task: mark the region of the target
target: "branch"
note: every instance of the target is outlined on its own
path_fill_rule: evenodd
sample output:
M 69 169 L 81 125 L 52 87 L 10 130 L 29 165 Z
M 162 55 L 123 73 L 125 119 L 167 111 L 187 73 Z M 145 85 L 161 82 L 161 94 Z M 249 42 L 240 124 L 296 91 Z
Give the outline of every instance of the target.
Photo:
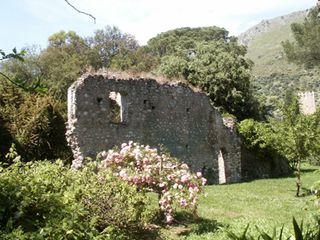
M 8 81 L 20 88 L 24 89 L 24 87 L 18 83 L 17 83 L 10 78 L 6 75 L 4 73 L 0 72 L 0 76 L 2 76 Z
M 92 15 L 88 13 L 81 11 L 71 4 L 68 0 L 63 0 L 76 11 L 79 13 L 86 15 L 92 18 L 93 18 L 94 22 L 95 24 L 96 22 L 96 18 Z

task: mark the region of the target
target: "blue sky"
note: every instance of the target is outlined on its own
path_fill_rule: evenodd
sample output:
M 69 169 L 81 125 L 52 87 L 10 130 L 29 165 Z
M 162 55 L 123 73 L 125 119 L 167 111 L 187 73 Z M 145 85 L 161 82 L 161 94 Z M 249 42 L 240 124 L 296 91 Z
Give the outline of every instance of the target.
M 1 4 L 0 27 L 0 48 L 8 52 L 14 47 L 18 49 L 35 44 L 46 48 L 48 36 L 61 30 L 67 31 L 72 30 L 83 36 L 91 36 L 96 29 L 100 29 L 107 25 L 114 25 L 118 27 L 124 32 L 134 35 L 140 44 L 145 44 L 147 40 L 161 32 L 180 27 L 220 26 L 225 28 L 233 35 L 237 35 L 264 19 L 272 18 L 295 11 L 308 9 L 316 4 L 316 0 L 198 0 L 77 0 L 68 0 L 79 9 L 90 13 L 97 18 L 96 25 L 90 17 L 77 13 L 62 0 L 3 0 Z

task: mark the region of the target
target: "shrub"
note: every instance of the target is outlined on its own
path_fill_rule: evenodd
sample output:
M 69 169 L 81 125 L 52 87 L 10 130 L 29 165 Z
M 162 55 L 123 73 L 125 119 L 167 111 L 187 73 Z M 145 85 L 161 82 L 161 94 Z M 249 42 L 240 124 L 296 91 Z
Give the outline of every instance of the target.
M 206 184 L 206 179 L 202 178 L 200 171 L 195 175 L 190 172 L 187 165 L 179 163 L 176 159 L 165 154 L 158 154 L 157 149 L 153 149 L 148 146 L 140 145 L 131 141 L 128 144 L 124 143 L 119 151 L 115 150 L 104 151 L 98 154 L 98 158 L 101 160 L 100 169 L 110 169 L 119 179 L 137 186 L 141 192 L 145 192 L 149 191 L 157 193 L 159 197 L 159 204 L 161 211 L 165 214 L 167 223 L 171 223 L 173 220 L 173 204 L 176 203 L 183 208 L 192 208 L 196 210 L 199 195 L 202 191 L 202 185 Z
M 253 240 L 257 239 L 268 240 L 280 240 L 282 239 L 291 240 L 293 235 L 295 240 L 319 240 L 320 238 L 320 225 L 319 223 L 313 228 L 310 227 L 304 228 L 302 223 L 299 225 L 294 217 L 293 218 L 293 227 L 294 231 L 292 235 L 292 236 L 286 237 L 284 235 L 283 231 L 284 227 L 283 226 L 278 234 L 275 228 L 272 235 L 271 235 L 257 228 L 259 235 L 258 237 L 255 237 L 248 233 L 249 225 L 247 225 L 242 234 L 238 235 L 232 232 L 228 232 L 228 235 L 229 239 L 234 240 Z
M 132 233 L 139 233 L 147 222 L 149 218 L 148 205 L 148 199 L 142 194 L 136 191 L 136 188 L 115 178 L 106 171 L 94 172 L 94 166 L 90 165 L 79 171 L 72 170 L 64 166 L 61 161 L 51 163 L 46 161 L 23 163 L 17 161 L 7 168 L 0 168 L 0 239 L 116 239 L 133 239 Z
M 16 144 L 18 150 L 26 160 L 49 159 L 55 159 L 59 158 L 66 159 L 71 158 L 71 151 L 67 144 L 65 137 L 66 128 L 65 127 L 65 104 L 49 96 L 45 97 L 24 93 L 14 88 L 5 87 L 0 93 L 0 135 L 4 137 L 0 139 L 1 146 L 3 147 L 1 159 L 3 160 L 5 154 L 12 143 Z
M 65 127 L 65 121 L 62 115 L 64 111 L 64 105 L 51 97 L 40 97 L 29 95 L 31 96 L 26 96 L 24 101 L 18 108 L 12 123 L 12 129 L 15 134 L 17 140 L 23 148 L 23 152 L 25 157 L 30 160 L 35 159 L 55 159 L 60 157 L 64 158 L 71 153 L 67 145 L 65 137 L 66 128 Z

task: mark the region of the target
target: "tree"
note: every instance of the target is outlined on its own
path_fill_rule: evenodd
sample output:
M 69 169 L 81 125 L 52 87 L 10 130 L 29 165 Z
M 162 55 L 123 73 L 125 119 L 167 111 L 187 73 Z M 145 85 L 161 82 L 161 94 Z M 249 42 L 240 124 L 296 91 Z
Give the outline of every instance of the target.
M 97 69 L 104 67 L 109 67 L 111 63 L 113 57 L 117 55 L 122 49 L 129 50 L 135 50 L 138 48 L 138 44 L 134 37 L 128 34 L 123 33 L 116 27 L 107 26 L 105 29 L 98 30 L 95 32 L 93 37 L 88 38 L 88 42 L 91 49 L 89 56 L 90 58 L 90 65 Z
M 187 71 L 186 72 L 187 80 L 192 84 L 198 86 L 207 93 L 215 106 L 222 108 L 222 110 L 235 115 L 240 119 L 251 117 L 255 115 L 255 109 L 256 105 L 251 92 L 250 85 L 251 74 L 250 76 L 251 63 L 244 58 L 246 50 L 243 46 L 238 46 L 235 40 L 226 43 L 221 40 L 208 43 L 201 43 L 197 45 L 194 56 L 190 58 Z
M 320 119 L 320 111 L 310 116 L 303 115 L 300 111 L 299 101 L 297 96 L 289 94 L 287 103 L 283 106 L 282 111 L 283 116 L 281 121 L 272 120 L 271 125 L 275 134 L 274 145 L 277 150 L 288 159 L 292 168 L 296 170 L 297 179 L 296 186 L 297 184 L 296 196 L 300 196 L 301 180 L 301 163 L 311 157 L 317 157 L 319 153 L 320 125 L 319 127 Z
M 128 70 L 134 72 L 149 72 L 153 69 L 158 65 L 159 59 L 153 55 L 151 53 L 147 46 L 143 46 L 136 49 L 120 48 L 118 53 L 113 57 L 111 61 L 110 68 L 113 69 L 117 70 L 124 71 Z
M 39 64 L 41 67 L 42 77 L 49 87 L 51 92 L 56 98 L 66 100 L 67 89 L 71 84 L 74 81 L 84 72 L 89 64 L 88 55 L 90 50 L 88 45 L 84 39 L 72 31 L 67 32 L 61 31 L 48 37 L 49 43 L 47 48 L 40 53 L 39 60 Z
M 319 8 L 313 8 L 309 13 L 307 17 L 305 18 L 303 23 L 292 23 L 291 28 L 294 38 L 295 42 L 286 41 L 282 43 L 283 48 L 286 56 L 289 62 L 297 63 L 295 64 L 302 65 L 306 68 L 312 68 L 320 65 L 320 27 Z
M 213 26 L 213 27 L 190 28 L 188 27 L 175 29 L 173 30 L 158 34 L 157 36 L 149 40 L 147 45 L 152 53 L 156 56 L 162 57 L 168 55 L 175 55 L 180 51 L 184 52 L 184 51 L 188 54 L 192 52 L 198 42 L 209 42 L 221 39 L 225 41 L 229 38 L 228 33 L 225 29 Z
M 286 101 L 282 108 L 282 115 L 280 119 L 274 118 L 265 123 L 258 122 L 251 120 L 245 120 L 240 123 L 239 127 L 239 131 L 244 138 L 246 144 L 250 147 L 256 147 L 260 149 L 267 149 L 271 152 L 274 151 L 288 159 L 291 168 L 296 171 L 297 180 L 296 183 L 296 196 L 300 196 L 301 180 L 301 163 L 311 158 L 318 158 L 320 151 L 320 112 L 307 116 L 300 113 L 298 97 L 293 94 L 287 94 Z
M 216 27 L 207 27 L 205 28 L 182 28 L 162 33 L 148 42 L 148 46 L 153 54 L 161 58 L 158 72 L 169 78 L 183 78 L 193 85 L 199 87 L 208 94 L 214 105 L 224 112 L 230 113 L 241 119 L 252 117 L 258 118 L 259 112 L 259 107 L 258 103 L 253 97 L 251 92 L 250 73 L 252 62 L 245 58 L 246 50 L 245 46 L 238 46 L 236 38 L 228 37 L 228 32 L 224 29 Z
M 13 77 L 9 76 L 8 74 L 4 72 L 3 63 L 2 61 L 6 61 L 15 60 L 19 62 L 24 62 L 25 58 L 23 57 L 27 54 L 26 53 L 25 49 L 19 52 L 14 48 L 11 53 L 7 54 L 3 51 L 0 48 L 0 62 L 2 62 L 0 66 L 0 74 L 1 80 L 7 81 L 25 91 L 41 93 L 44 93 L 46 90 L 42 83 L 41 83 L 39 79 L 38 79 L 34 81 L 30 81 L 30 79 L 23 79 L 15 76 Z

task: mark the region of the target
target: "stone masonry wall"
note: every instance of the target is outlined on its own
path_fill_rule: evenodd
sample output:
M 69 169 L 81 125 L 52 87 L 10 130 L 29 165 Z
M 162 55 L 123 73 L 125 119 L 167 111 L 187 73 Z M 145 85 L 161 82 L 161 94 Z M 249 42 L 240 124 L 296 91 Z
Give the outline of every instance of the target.
M 225 126 L 219 113 L 212 107 L 208 98 L 204 93 L 194 91 L 186 85 L 181 83 L 175 84 L 160 84 L 156 80 L 146 79 L 123 79 L 109 78 L 99 75 L 84 76 L 78 80 L 68 89 L 68 127 L 67 138 L 74 152 L 75 158 L 72 166 L 79 167 L 87 156 L 95 158 L 96 154 L 101 151 L 110 149 L 130 140 L 154 147 L 158 147 L 160 143 L 165 146 L 173 156 L 188 164 L 192 171 L 202 171 L 211 183 L 222 183 L 239 182 L 241 178 L 241 146 L 239 137 L 229 128 Z M 218 164 L 218 156 L 222 159 Z

